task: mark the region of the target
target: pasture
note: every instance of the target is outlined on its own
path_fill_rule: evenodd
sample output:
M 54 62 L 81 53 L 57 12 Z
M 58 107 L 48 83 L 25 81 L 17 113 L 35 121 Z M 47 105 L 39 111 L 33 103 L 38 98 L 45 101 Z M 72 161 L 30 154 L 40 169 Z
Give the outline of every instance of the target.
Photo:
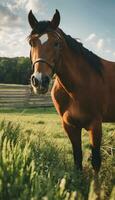
M 0 180 L 0 199 L 3 200 L 9 199 L 20 200 L 72 200 L 76 199 L 81 200 L 94 200 L 98 199 L 103 200 L 114 200 L 115 195 L 114 180 L 114 148 L 115 124 L 103 124 L 103 140 L 101 148 L 101 151 L 103 159 L 101 170 L 99 174 L 99 179 L 96 185 L 90 161 L 90 150 L 88 133 L 84 130 L 82 134 L 84 159 L 83 164 L 84 168 L 82 173 L 78 172 L 74 169 L 73 159 L 71 146 L 68 138 L 64 132 L 63 128 L 62 128 L 60 119 L 54 108 L 35 108 L 33 109 L 1 109 L 0 112 Z

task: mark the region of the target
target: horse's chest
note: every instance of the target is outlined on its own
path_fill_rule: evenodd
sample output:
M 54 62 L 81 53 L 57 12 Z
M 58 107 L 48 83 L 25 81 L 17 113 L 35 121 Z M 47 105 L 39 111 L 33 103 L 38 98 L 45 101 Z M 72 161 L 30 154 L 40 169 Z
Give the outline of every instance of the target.
M 63 115 L 63 119 L 66 123 L 75 125 L 83 127 L 87 129 L 88 129 L 88 128 L 92 122 L 95 117 L 99 115 L 98 114 L 101 109 L 101 105 L 97 102 L 95 102 L 95 99 L 88 98 L 82 99 L 81 97 L 80 102 L 77 98 L 75 99 L 69 98 L 68 101 L 69 101 L 68 106 L 67 106 Z
M 72 101 L 70 101 L 70 102 L 66 108 L 63 114 L 63 118 L 64 122 L 68 123 L 66 124 L 71 124 L 76 125 L 85 123 L 90 120 L 90 116 L 89 113 L 87 113 L 85 109 L 84 111 L 81 105 L 78 105 L 80 104 L 76 102 L 76 103 Z
M 79 122 L 80 123 L 85 123 L 91 119 L 92 113 L 91 115 L 92 110 L 93 110 L 91 105 L 91 101 L 86 101 L 86 98 L 77 99 L 77 97 L 75 98 L 70 97 L 63 88 L 60 89 L 56 87 L 54 87 L 52 91 L 52 99 L 57 111 L 62 117 L 65 122 L 71 124 L 75 124 Z

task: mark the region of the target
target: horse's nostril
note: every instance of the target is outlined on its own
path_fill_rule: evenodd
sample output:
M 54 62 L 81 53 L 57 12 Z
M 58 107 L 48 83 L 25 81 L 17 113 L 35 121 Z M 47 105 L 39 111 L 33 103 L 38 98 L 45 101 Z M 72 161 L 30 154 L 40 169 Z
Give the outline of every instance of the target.
M 46 77 L 43 77 L 42 84 L 44 87 L 48 85 L 50 81 L 50 80 L 48 76 L 44 76 Z
M 37 78 L 34 76 L 32 76 L 31 79 L 33 86 L 38 86 L 39 82 Z
M 50 80 L 50 79 L 47 75 L 45 78 L 45 83 L 49 84 Z

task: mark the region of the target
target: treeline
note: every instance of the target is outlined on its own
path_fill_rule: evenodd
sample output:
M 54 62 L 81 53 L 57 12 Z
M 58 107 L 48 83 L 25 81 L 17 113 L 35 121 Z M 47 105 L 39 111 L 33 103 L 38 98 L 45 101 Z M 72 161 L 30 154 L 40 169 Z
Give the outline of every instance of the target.
M 0 57 L 0 83 L 15 84 L 29 84 L 30 80 L 31 72 L 32 74 L 31 70 L 31 66 L 30 59 L 26 57 L 20 57 L 10 58 L 4 57 Z

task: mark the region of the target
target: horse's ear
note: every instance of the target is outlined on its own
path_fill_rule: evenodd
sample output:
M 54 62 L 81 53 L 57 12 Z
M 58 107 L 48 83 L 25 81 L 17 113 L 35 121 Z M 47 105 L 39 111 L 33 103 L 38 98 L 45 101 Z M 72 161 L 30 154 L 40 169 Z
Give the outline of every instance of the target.
M 38 24 L 38 22 L 34 15 L 33 14 L 31 9 L 28 15 L 28 20 L 31 27 L 33 30 Z
M 50 20 L 51 26 L 51 28 L 55 29 L 54 30 L 59 26 L 60 20 L 60 14 L 58 10 L 56 8 L 56 11 L 51 21 Z

